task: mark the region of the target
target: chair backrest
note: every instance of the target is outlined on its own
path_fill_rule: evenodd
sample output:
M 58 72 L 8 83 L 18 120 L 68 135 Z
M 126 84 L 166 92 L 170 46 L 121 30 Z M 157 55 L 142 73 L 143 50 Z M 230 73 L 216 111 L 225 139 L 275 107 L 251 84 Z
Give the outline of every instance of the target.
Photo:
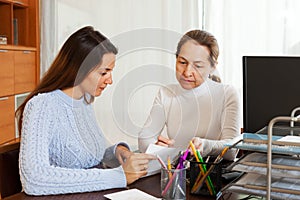
M 2 198 L 21 192 L 22 188 L 20 179 L 19 170 L 19 154 L 20 144 L 19 142 L 15 142 L 10 144 L 0 145 L 0 190 L 1 198 Z

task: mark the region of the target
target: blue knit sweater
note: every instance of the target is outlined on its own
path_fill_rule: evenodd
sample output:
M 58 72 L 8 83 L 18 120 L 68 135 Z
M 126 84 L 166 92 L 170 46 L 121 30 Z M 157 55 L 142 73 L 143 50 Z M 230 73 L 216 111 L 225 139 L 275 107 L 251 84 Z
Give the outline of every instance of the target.
M 105 138 L 97 124 L 92 106 L 85 103 L 84 99 L 76 100 L 68 96 L 60 90 L 56 90 L 51 92 L 40 94 L 34 97 L 26 104 L 24 112 L 19 163 L 20 163 L 20 173 L 22 185 L 25 193 L 33 195 L 40 195 L 84 192 L 102 190 L 112 188 L 126 187 L 126 177 L 114 154 L 116 145 L 106 148 Z M 106 169 L 90 168 L 99 164 L 101 161 L 112 168 Z

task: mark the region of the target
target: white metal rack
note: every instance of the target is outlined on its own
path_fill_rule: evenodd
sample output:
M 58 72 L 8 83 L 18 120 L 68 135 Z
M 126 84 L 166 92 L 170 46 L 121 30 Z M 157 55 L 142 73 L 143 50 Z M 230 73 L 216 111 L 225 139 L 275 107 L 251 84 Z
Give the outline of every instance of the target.
M 298 107 L 293 110 L 290 117 L 282 116 L 276 117 L 272 119 L 269 123 L 268 128 L 268 137 L 267 156 L 267 199 L 270 200 L 271 198 L 271 186 L 272 168 L 272 145 L 274 142 L 272 141 L 273 131 L 273 127 L 275 123 L 280 122 L 290 122 L 292 127 L 294 126 L 294 122 L 300 122 L 300 118 L 299 116 L 295 117 L 294 116 L 296 112 L 296 111 L 300 110 L 300 107 Z M 285 145 L 289 145 L 288 141 Z
M 278 136 L 273 136 L 273 128 L 275 123 L 282 122 L 286 122 L 290 123 L 291 129 L 292 131 L 294 126 L 294 122 L 300 122 L 300 115 L 295 117 L 296 112 L 300 110 L 299 106 L 292 111 L 291 116 L 281 116 L 273 118 L 269 123 L 268 128 L 268 136 L 264 135 L 264 139 L 258 138 L 243 138 L 243 144 L 239 147 L 238 145 L 237 148 L 251 151 L 261 151 L 261 149 L 259 150 L 254 146 L 253 149 L 251 145 L 255 146 L 264 145 L 264 150 L 262 150 L 266 155 L 267 161 L 262 163 L 248 163 L 248 165 L 257 166 L 261 167 L 266 168 L 267 173 L 266 174 L 266 186 L 250 185 L 248 184 L 243 186 L 243 187 L 255 190 L 266 191 L 266 199 L 269 200 L 271 199 L 271 191 L 275 192 L 292 194 L 300 196 L 300 191 L 296 190 L 276 188 L 271 189 L 272 181 L 272 165 L 274 169 L 280 169 L 293 170 L 300 171 L 300 166 L 291 166 L 284 163 L 279 164 L 281 165 L 272 164 L 272 154 L 277 153 L 278 155 L 278 149 L 282 148 L 290 150 L 286 151 L 279 152 L 279 154 L 285 154 L 285 156 L 294 155 L 299 155 L 300 143 L 298 142 L 289 142 L 273 140 L 275 139 L 273 138 Z M 231 183 L 230 185 L 235 186 L 242 186 L 235 183 Z M 258 135 L 263 136 L 258 134 L 249 134 L 252 135 Z M 293 135 L 292 132 L 291 130 L 290 134 Z

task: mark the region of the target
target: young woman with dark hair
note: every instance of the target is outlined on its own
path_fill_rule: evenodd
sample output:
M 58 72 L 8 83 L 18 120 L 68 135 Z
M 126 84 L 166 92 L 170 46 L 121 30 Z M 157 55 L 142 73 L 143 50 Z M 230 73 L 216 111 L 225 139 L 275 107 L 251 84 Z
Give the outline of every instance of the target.
M 152 155 L 132 153 L 127 144 L 122 142 L 106 148 L 106 140 L 97 123 L 92 105 L 94 97 L 100 96 L 106 86 L 112 84 L 112 72 L 115 65 L 116 47 L 104 36 L 99 32 L 88 26 L 80 29 L 71 35 L 64 44 L 51 66 L 37 87 L 30 93 L 25 101 L 16 111 L 21 139 L 20 156 L 19 160 L 21 181 L 25 193 L 32 195 L 42 195 L 85 192 L 124 187 L 146 174 L 149 160 L 156 159 Z M 108 165 L 109 169 L 92 168 L 101 163 L 103 167 Z

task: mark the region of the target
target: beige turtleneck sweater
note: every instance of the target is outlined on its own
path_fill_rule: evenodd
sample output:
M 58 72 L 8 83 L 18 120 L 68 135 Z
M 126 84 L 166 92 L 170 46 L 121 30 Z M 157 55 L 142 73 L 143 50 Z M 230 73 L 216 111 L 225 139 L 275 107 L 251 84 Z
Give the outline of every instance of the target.
M 175 146 L 183 149 L 187 148 L 189 141 L 194 137 L 199 137 L 203 139 L 204 150 L 202 156 L 216 156 L 221 152 L 225 144 L 232 143 L 236 137 L 240 135 L 240 124 L 241 120 L 240 103 L 238 92 L 232 86 L 226 85 L 208 79 L 198 87 L 191 90 L 185 90 L 179 84 L 161 87 L 155 99 L 149 116 L 143 128 L 139 134 L 139 151 L 144 152 L 150 143 L 155 143 L 158 137 L 165 128 L 169 138 L 175 140 Z M 236 151 L 232 150 L 226 154 L 224 158 L 228 160 L 233 160 L 236 155 Z

